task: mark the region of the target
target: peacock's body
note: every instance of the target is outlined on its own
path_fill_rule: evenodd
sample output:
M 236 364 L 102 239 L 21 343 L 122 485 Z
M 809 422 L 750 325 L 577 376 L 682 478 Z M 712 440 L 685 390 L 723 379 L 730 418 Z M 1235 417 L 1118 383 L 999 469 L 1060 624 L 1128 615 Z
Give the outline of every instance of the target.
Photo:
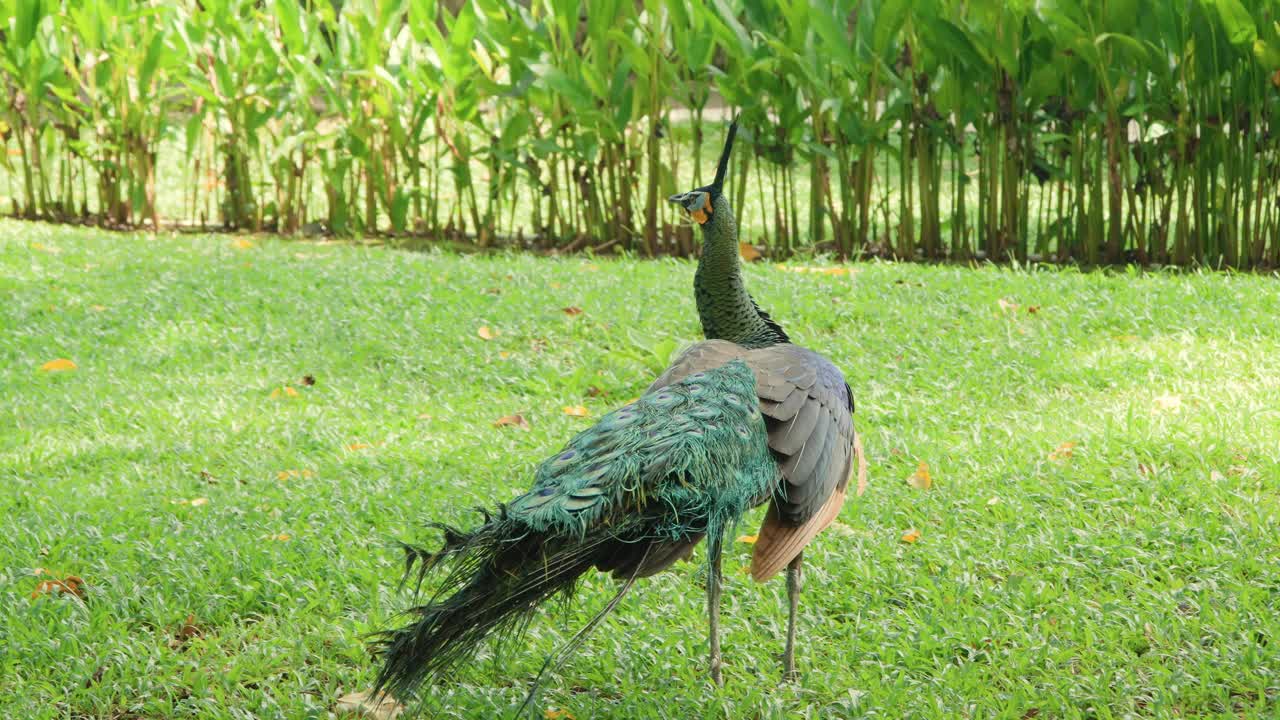
M 449 560 L 452 569 L 431 601 L 415 610 L 417 622 L 387 635 L 378 687 L 403 695 L 471 653 L 487 634 L 526 622 L 532 610 L 554 594 L 572 592 L 580 576 L 594 567 L 625 580 L 617 595 L 577 639 L 617 604 L 635 579 L 654 574 L 685 558 L 704 537 L 708 540 L 708 605 L 711 627 L 711 675 L 720 682 L 718 627 L 721 549 L 724 532 L 754 506 L 771 503 L 754 548 L 752 576 L 762 582 L 787 566 L 791 619 L 784 659 L 788 675 L 794 674 L 793 649 L 801 550 L 839 512 L 855 463 L 866 473 L 851 417 L 853 401 L 840 371 L 821 355 L 790 343 L 784 331 L 754 304 L 741 279 L 735 221 L 721 189 L 737 124 L 731 130 L 713 185 L 672 197 L 703 227 L 704 245 L 694 285 L 706 340 L 684 351 L 638 400 L 607 415 L 538 467 L 532 489 L 503 506 L 469 533 L 446 527 L 444 548 L 431 554 L 410 548 L 408 561 L 422 574 Z

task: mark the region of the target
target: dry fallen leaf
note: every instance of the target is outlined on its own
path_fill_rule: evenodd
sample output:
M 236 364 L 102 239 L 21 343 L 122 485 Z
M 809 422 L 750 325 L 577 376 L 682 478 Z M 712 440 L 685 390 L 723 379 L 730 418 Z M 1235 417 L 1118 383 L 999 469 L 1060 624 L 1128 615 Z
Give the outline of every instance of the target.
M 585 394 L 589 397 L 597 397 L 608 394 L 607 392 L 596 386 L 593 385 L 588 387 Z
M 72 371 L 77 369 L 77 365 L 71 360 L 63 358 L 59 358 L 46 362 L 40 366 L 40 370 L 46 372 L 51 372 Z
M 1073 449 L 1076 445 L 1076 442 L 1064 442 L 1048 454 L 1048 459 L 1052 461 L 1057 461 L 1067 459 L 1073 457 Z
M 254 243 L 248 239 L 242 238 L 238 238 L 232 242 L 232 245 L 235 249 L 244 250 L 250 249 L 254 247 Z
M 263 539 L 274 541 L 282 542 L 286 542 L 290 540 L 291 536 L 286 533 L 282 533 L 278 534 L 269 534 L 263 537 Z
M 759 260 L 762 256 L 761 252 L 752 244 L 744 242 L 739 242 L 740 251 L 740 255 L 743 260 L 749 262 L 753 262 Z
M 987 506 L 994 506 L 1001 503 L 1003 501 L 997 496 L 993 496 L 986 502 Z
M 544 711 L 544 716 L 546 720 L 575 720 L 575 716 L 570 711 L 563 709 L 557 708 L 555 709 L 548 709 Z
M 346 449 L 353 452 L 371 448 L 373 446 L 369 443 L 358 442 L 354 443 L 351 443 L 346 446 Z
M 91 310 L 95 312 L 102 312 L 108 309 L 104 306 L 99 304 L 94 304 L 90 306 Z
M 566 315 L 570 316 L 574 316 L 582 314 L 583 310 L 579 307 L 575 306 L 569 306 L 561 309 Z
M 1039 312 L 1040 306 L 1036 305 L 1031 305 L 1026 308 L 1027 314 L 1035 314 Z
M 184 622 L 175 633 L 173 639 L 170 643 L 170 647 L 176 648 L 186 644 L 190 640 L 197 637 L 202 637 L 204 633 L 196 623 L 196 619 L 194 614 L 188 614 Z
M 488 326 L 481 326 L 477 331 L 477 335 L 486 341 L 494 339 L 499 333 L 490 329 Z
M 84 582 L 79 576 L 68 576 L 61 580 L 48 580 L 40 582 L 30 596 L 32 600 L 44 595 L 59 594 L 69 594 L 81 599 L 84 599 Z
M 932 485 L 932 481 L 928 465 L 924 461 L 920 461 L 916 470 L 912 475 L 907 478 L 907 482 L 911 487 L 922 490 L 926 490 L 930 489 Z
M 393 720 L 404 712 L 404 706 L 388 694 L 374 696 L 371 691 L 364 691 L 349 694 L 339 698 L 333 709 L 339 715 L 356 716 L 378 720 Z
M 904 533 L 901 537 L 901 541 L 910 544 L 916 543 L 921 538 L 921 533 L 913 527 Z
M 36 250 L 51 254 L 58 254 L 62 252 L 61 248 L 47 246 L 38 242 L 33 242 L 31 247 Z
M 1019 305 L 1003 298 L 999 298 L 997 303 L 1002 312 L 1016 312 L 1019 307 Z
M 198 497 L 191 500 L 190 503 L 191 506 L 196 507 L 203 506 L 209 502 L 208 498 L 204 497 Z
M 302 379 L 302 384 L 305 386 L 314 386 L 316 383 L 316 378 L 312 375 L 304 375 Z
M 743 543 L 748 544 L 752 544 L 756 543 L 758 539 L 758 535 L 753 534 L 751 535 L 743 535 L 737 538 L 737 541 Z
M 501 360 L 502 359 L 509 359 L 511 355 L 511 353 L 507 351 L 500 351 L 499 355 Z
M 1174 395 L 1163 395 L 1155 398 L 1155 406 L 1162 411 L 1175 412 L 1180 409 L 1182 402 L 1180 396 Z
M 494 427 L 514 426 L 524 430 L 528 430 L 530 426 L 524 417 L 519 414 L 514 414 L 501 417 L 494 422 Z
M 578 417 L 587 417 L 589 414 L 589 410 L 584 406 L 565 406 L 562 411 L 567 415 Z

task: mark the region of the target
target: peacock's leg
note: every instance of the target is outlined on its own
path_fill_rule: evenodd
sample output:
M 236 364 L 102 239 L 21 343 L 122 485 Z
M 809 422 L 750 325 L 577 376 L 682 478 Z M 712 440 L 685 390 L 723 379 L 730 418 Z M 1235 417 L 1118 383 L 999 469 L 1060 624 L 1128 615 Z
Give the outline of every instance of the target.
M 801 570 L 802 556 L 802 550 L 789 564 L 787 570 L 787 588 L 789 600 L 789 620 L 785 648 L 783 656 L 784 674 L 784 679 L 788 681 L 797 680 L 799 676 L 795 666 L 794 651 L 799 600 L 802 583 L 802 574 Z
M 717 686 L 723 685 L 721 670 L 722 661 L 719 634 L 720 601 L 721 587 L 721 542 L 713 537 L 709 537 L 708 544 L 709 562 L 707 584 L 707 597 L 709 621 L 709 642 L 710 648 L 709 663 L 711 678 Z

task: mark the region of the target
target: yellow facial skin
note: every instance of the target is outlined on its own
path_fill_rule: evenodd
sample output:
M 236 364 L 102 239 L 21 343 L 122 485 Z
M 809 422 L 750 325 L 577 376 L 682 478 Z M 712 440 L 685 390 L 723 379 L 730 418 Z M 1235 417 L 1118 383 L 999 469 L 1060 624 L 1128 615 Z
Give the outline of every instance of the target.
M 697 209 L 690 212 L 692 219 L 700 225 L 706 223 L 712 213 L 712 207 L 708 193 L 703 193 L 704 204 L 703 208 Z

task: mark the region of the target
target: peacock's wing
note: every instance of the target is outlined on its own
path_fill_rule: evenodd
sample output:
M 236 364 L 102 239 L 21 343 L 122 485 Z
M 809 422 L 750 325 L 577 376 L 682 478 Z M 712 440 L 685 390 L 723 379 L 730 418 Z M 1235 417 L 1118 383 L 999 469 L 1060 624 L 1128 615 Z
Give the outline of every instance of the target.
M 779 462 L 783 480 L 764 519 L 753 553 L 752 574 L 756 580 L 764 581 L 786 566 L 815 535 L 834 520 L 843 504 L 855 462 L 865 476 L 860 446 L 852 423 L 853 399 L 840 371 L 820 354 L 796 345 L 784 344 L 750 351 L 745 359 L 756 373 L 761 408 L 768 425 L 769 444 Z
M 654 563 L 668 565 L 706 533 L 718 534 L 777 485 L 777 468 L 767 449 L 767 429 L 758 409 L 754 375 L 743 362 L 731 362 L 703 372 L 694 372 L 668 385 L 647 392 L 635 402 L 614 411 L 571 440 L 561 452 L 540 464 L 533 488 L 510 503 L 506 511 L 534 532 L 581 538 L 613 549 L 596 562 L 601 569 L 650 575 Z
M 774 492 L 772 503 L 755 545 L 751 574 L 758 580 L 766 580 L 792 560 L 806 544 L 839 513 L 855 461 L 861 466 L 860 448 L 852 423 L 853 399 L 840 371 L 820 354 L 791 343 L 750 350 L 726 341 L 714 340 L 696 344 L 680 355 L 653 387 L 723 364 L 735 358 L 745 361 L 756 377 L 760 408 L 768 425 L 767 443 L 780 467 L 782 479 Z

